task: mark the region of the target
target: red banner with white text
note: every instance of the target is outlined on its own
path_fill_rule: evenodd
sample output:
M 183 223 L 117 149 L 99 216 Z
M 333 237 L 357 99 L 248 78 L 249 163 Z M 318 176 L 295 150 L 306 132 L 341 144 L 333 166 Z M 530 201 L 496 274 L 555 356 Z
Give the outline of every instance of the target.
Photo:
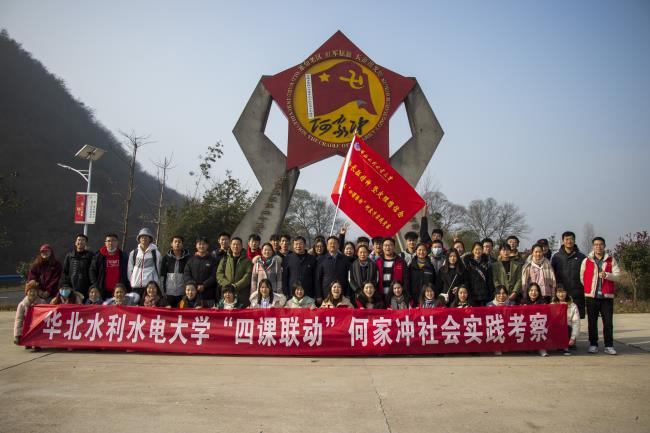
M 425 206 L 425 202 L 408 182 L 385 160 L 359 137 L 355 136 L 332 190 L 331 197 L 334 203 L 367 234 L 372 237 L 379 236 L 383 237 L 392 236 L 396 233 L 420 210 Z
M 389 354 L 393 355 L 466 352 L 520 351 L 565 348 L 568 344 L 566 305 L 542 305 L 526 306 L 392 310 L 323 309 L 252 309 L 223 311 L 212 309 L 177 309 L 110 306 L 58 305 L 36 305 L 27 311 L 20 344 L 27 346 L 85 349 L 102 349 L 213 354 L 266 355 L 344 356 Z

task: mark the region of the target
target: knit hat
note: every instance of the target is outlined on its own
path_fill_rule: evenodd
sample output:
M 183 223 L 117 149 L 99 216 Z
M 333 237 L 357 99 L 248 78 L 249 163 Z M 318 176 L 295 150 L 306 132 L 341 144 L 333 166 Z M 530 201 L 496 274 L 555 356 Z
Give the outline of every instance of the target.
M 142 228 L 139 232 L 136 238 L 136 240 L 138 243 L 141 236 L 146 236 L 150 237 L 152 243 L 154 238 L 152 232 L 147 228 Z
M 44 244 L 40 246 L 39 252 L 43 252 L 48 251 L 53 252 L 53 251 L 52 247 L 48 244 Z

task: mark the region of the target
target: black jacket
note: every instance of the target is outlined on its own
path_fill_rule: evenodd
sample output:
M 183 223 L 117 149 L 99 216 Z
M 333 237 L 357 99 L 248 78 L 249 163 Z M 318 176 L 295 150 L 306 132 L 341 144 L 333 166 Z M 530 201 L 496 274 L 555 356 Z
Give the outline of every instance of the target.
M 421 269 L 418 265 L 418 260 L 415 256 L 408 268 L 408 278 L 406 278 L 408 285 L 407 289 L 411 299 L 418 300 L 419 298 L 422 287 L 425 283 L 430 283 L 435 293 L 438 294 L 436 290 L 436 274 L 434 266 L 428 257 L 425 258 L 424 266 Z
M 99 252 L 96 253 L 93 258 L 90 269 L 90 274 L 91 284 L 95 285 L 100 291 L 104 299 L 112 297 L 111 293 L 106 292 L 105 285 L 106 259 L 104 253 L 107 247 L 102 247 Z M 130 291 L 130 282 L 127 274 L 128 260 L 128 255 L 122 251 L 118 249 L 118 254 L 120 255 L 119 278 L 119 283 L 124 284 Z
M 183 280 L 185 283 L 191 280 L 195 281 L 197 285 L 203 285 L 204 289 L 202 293 L 202 300 L 218 300 L 217 295 L 217 282 L 216 277 L 217 265 L 217 259 L 210 254 L 206 254 L 205 256 L 200 256 L 195 254 L 188 259 L 184 269 L 184 278 Z
M 365 279 L 361 271 L 362 267 L 358 259 L 351 263 L 349 282 L 351 292 L 356 292 L 363 289 L 362 284 L 367 281 L 371 281 L 377 289 L 379 287 L 378 282 L 379 276 L 377 264 L 369 258 L 367 260 L 367 269 Z
M 582 262 L 586 257 L 576 246 L 571 253 L 567 254 L 563 246 L 559 251 L 554 254 L 551 260 L 551 264 L 556 276 L 557 283 L 563 285 L 567 292 L 573 299 L 578 298 L 584 298 L 584 289 L 583 285 L 580 281 L 580 271 Z
M 328 253 L 324 254 L 319 258 L 316 270 L 315 283 L 316 297 L 325 299 L 329 294 L 329 286 L 334 280 L 338 280 L 342 284 L 343 295 L 349 297 L 349 291 L 348 274 L 350 267 L 350 259 L 338 251 L 334 256 Z
M 181 258 L 177 258 L 174 254 L 172 250 L 169 250 L 167 254 L 163 256 L 161 263 L 160 275 L 161 283 L 161 288 L 166 295 L 167 293 L 167 285 L 169 274 L 172 274 L 176 272 L 184 277 L 184 269 L 190 257 L 189 252 L 184 249 L 181 254 Z M 176 265 L 178 261 L 178 269 L 176 271 Z
M 63 264 L 63 270 L 62 283 L 71 286 L 74 290 L 83 294 L 86 299 L 88 295 L 88 289 L 91 283 L 90 270 L 94 255 L 91 251 L 85 250 L 79 253 L 75 250 L 66 254 Z
M 453 287 L 458 287 L 461 285 L 467 285 L 467 278 L 465 269 L 462 264 L 457 264 L 456 268 L 451 268 L 444 266 L 440 269 L 436 276 L 436 295 L 440 295 L 442 293 L 446 293 L 449 295 L 447 305 L 450 305 L 454 298 L 454 295 L 452 291 Z
M 472 302 L 477 305 L 483 305 L 493 299 L 494 288 L 491 270 L 486 257 L 483 257 L 478 263 L 470 254 L 464 258 L 464 260 L 466 271 L 468 288 Z
M 296 281 L 300 281 L 305 291 L 305 295 L 314 298 L 316 293 L 315 288 L 315 277 L 317 265 L 317 258 L 305 252 L 301 256 L 295 253 L 287 254 L 284 258 L 282 263 L 283 271 L 283 289 L 285 296 L 289 299 L 293 296 L 292 291 L 292 286 Z

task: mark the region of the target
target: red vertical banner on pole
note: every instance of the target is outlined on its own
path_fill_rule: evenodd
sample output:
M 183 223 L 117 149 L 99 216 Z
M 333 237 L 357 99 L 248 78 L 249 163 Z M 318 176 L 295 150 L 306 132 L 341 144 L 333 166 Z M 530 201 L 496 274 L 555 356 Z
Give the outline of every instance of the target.
M 76 193 L 75 203 L 74 222 L 77 224 L 84 224 L 86 217 L 86 203 L 87 195 L 84 193 Z

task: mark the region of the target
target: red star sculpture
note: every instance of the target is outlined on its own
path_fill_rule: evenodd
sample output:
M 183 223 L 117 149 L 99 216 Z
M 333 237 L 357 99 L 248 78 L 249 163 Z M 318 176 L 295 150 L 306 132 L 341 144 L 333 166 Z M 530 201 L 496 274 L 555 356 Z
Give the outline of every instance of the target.
M 376 64 L 338 30 L 333 36 L 301 63 L 275 75 L 263 78 L 263 84 L 289 120 L 287 169 L 304 167 L 335 154 L 345 155 L 355 130 L 377 152 L 388 161 L 389 151 L 389 119 L 406 97 L 415 84 L 415 80 L 400 75 Z

